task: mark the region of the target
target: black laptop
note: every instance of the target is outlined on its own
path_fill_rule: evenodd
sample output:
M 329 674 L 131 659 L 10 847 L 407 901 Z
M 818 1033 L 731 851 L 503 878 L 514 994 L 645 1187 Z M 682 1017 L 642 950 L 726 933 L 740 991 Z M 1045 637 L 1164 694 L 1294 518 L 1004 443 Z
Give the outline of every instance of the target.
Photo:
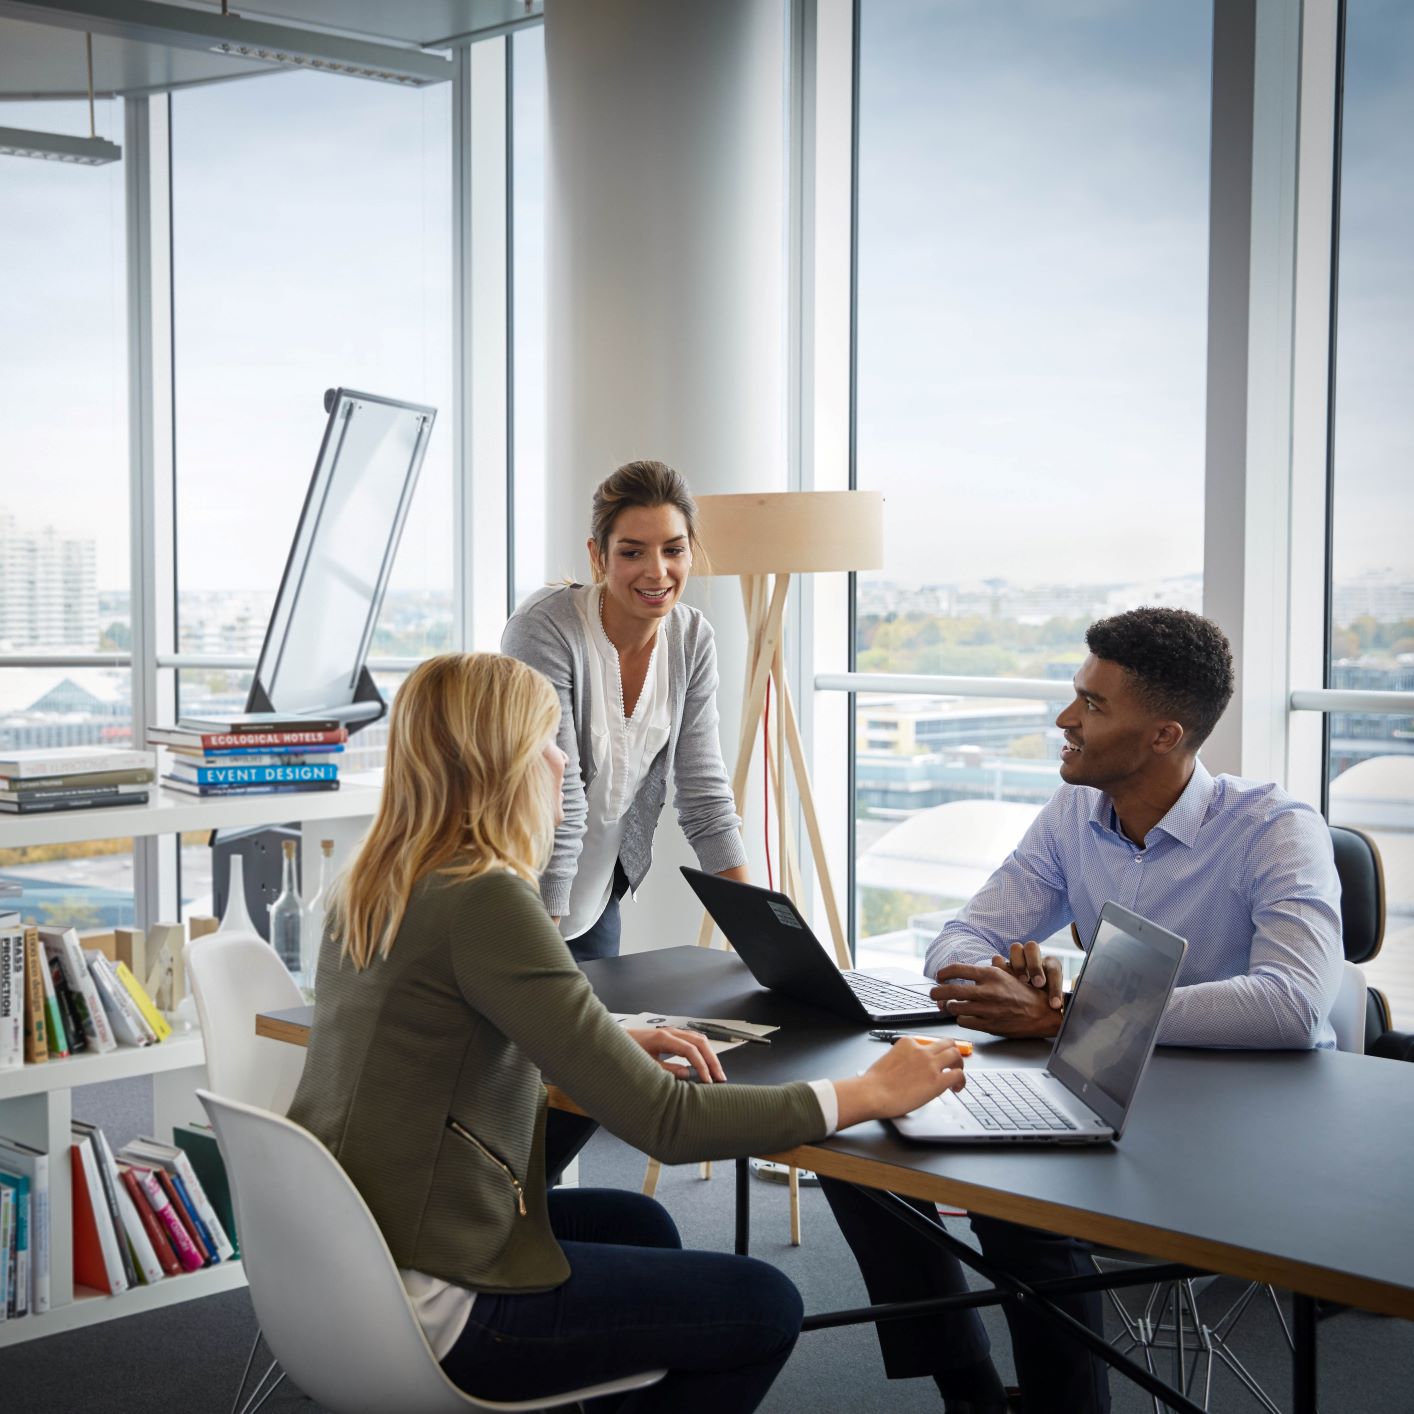
M 683 866 L 681 872 L 758 982 L 797 1000 L 862 1024 L 911 1024 L 950 1021 L 927 995 L 934 984 L 919 972 L 898 968 L 840 971 L 787 895 Z

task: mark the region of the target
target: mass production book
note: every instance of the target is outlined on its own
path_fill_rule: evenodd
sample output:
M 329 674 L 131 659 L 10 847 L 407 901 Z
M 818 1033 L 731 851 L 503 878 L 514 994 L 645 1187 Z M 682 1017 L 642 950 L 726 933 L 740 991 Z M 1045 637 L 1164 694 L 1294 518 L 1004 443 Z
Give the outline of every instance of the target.
M 26 989 L 24 977 L 24 933 L 18 912 L 0 913 L 0 1071 L 20 1068 L 24 1063 L 25 1038 L 24 1019 Z

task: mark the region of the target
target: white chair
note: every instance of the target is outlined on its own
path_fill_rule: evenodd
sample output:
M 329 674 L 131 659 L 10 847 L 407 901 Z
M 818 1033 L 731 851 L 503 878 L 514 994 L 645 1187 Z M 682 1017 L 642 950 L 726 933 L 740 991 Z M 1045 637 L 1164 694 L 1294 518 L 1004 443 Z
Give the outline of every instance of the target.
M 338 1414 L 460 1414 L 468 1409 L 539 1410 L 649 1387 L 667 1374 L 662 1369 L 531 1401 L 493 1402 L 464 1394 L 444 1376 L 418 1324 L 389 1251 L 367 1205 L 329 1151 L 304 1129 L 280 1116 L 203 1091 L 197 1091 L 216 1133 L 230 1180 L 252 1300 L 269 1343 L 286 1375 L 309 1397 Z M 278 1379 L 256 1404 L 248 1404 L 242 1414 L 252 1414 L 279 1383 Z
M 254 932 L 233 931 L 204 935 L 185 946 L 183 958 L 194 996 L 204 1038 L 208 1083 L 214 1093 L 285 1115 L 302 1075 L 305 1048 L 255 1035 L 257 1013 L 301 1007 L 306 1004 L 300 988 L 272 947 Z
M 272 947 L 256 933 L 236 930 L 204 935 L 187 944 L 182 953 L 205 1042 L 207 1080 L 212 1092 L 283 1115 L 288 1111 L 301 1077 L 306 1053 L 305 1048 L 255 1034 L 257 1013 L 305 1006 L 305 1000 L 297 983 Z M 258 1328 L 231 1406 L 233 1413 L 241 1402 L 263 1335 Z M 268 1380 L 275 1367 L 272 1362 L 255 1385 L 252 1398 Z

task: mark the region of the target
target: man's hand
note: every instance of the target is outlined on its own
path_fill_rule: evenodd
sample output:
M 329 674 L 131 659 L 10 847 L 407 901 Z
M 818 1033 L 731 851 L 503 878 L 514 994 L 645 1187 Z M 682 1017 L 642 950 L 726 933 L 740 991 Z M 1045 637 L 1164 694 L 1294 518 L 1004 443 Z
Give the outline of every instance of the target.
M 688 1062 L 703 1082 L 725 1081 L 726 1077 L 720 1061 L 707 1038 L 699 1033 L 676 1027 L 641 1028 L 625 1027 L 627 1034 L 670 1074 L 681 1076 L 684 1068 L 664 1062 L 660 1057 L 666 1054 L 680 1057 Z
M 1060 1026 L 1060 1012 L 1050 1006 L 1047 992 L 1015 976 L 1009 966 L 980 966 L 954 964 L 942 968 L 937 975 L 939 985 L 929 992 L 941 1011 L 955 1018 L 963 1026 L 1007 1037 L 1048 1037 L 1056 1034 Z
M 1030 940 L 1024 944 L 1018 943 L 1010 944 L 1009 957 L 995 956 L 991 959 L 991 965 L 1009 970 L 1013 975 L 1039 989 L 1045 988 L 1049 1004 L 1057 1013 L 1064 1007 L 1063 970 L 1059 959 L 1042 954 L 1039 944 Z

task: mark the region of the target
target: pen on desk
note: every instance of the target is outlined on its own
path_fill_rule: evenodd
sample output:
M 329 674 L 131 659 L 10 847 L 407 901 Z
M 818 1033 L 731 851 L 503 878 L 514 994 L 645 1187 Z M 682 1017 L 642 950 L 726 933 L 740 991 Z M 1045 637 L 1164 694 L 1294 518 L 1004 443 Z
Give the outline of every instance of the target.
M 685 1020 L 684 1026 L 699 1031 L 710 1039 L 719 1040 L 737 1040 L 766 1045 L 770 1044 L 769 1038 L 721 1024 L 697 1020 Z

